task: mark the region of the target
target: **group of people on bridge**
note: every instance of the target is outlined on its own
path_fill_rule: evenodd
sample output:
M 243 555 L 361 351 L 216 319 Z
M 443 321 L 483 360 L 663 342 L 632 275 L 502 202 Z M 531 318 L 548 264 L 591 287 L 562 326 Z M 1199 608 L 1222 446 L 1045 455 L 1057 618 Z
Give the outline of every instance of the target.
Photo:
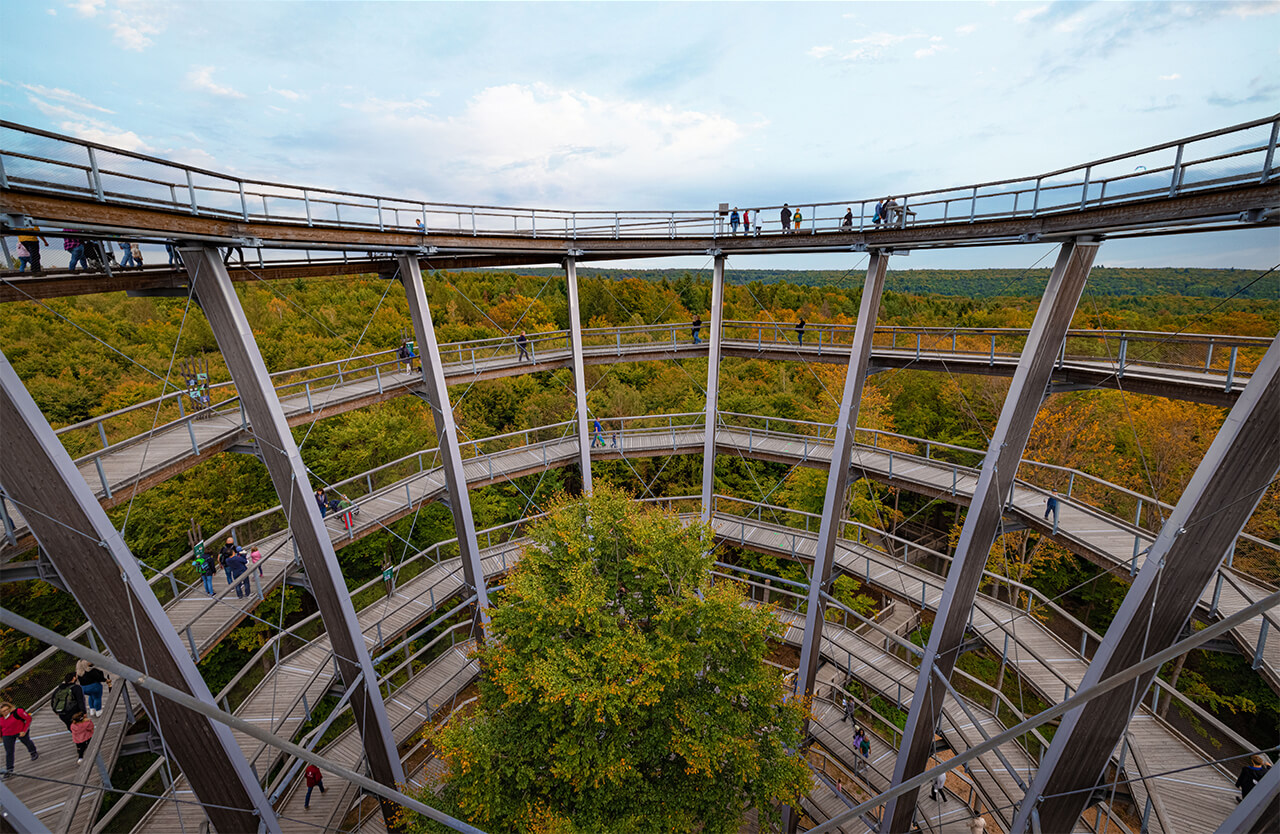
M 83 763 L 84 755 L 95 732 L 93 717 L 101 716 L 104 690 L 113 688 L 113 679 L 88 660 L 79 659 L 72 672 L 67 673 L 62 682 L 54 689 L 49 702 L 50 709 L 58 716 L 70 733 L 77 752 L 77 764 Z M 31 713 L 6 699 L 0 702 L 0 735 L 3 739 L 5 758 L 3 778 L 7 780 L 14 775 L 16 746 L 19 742 L 27 749 L 31 762 L 39 758 L 37 747 L 29 735 L 33 719 Z
M 74 229 L 62 229 L 63 249 L 69 258 L 68 271 L 106 272 L 113 268 L 144 268 L 143 253 L 138 241 L 117 241 L 81 238 L 84 233 Z M 12 254 L 5 243 L 6 268 L 13 268 L 16 259 L 16 269 L 20 274 L 29 271 L 37 275 L 42 274 L 46 268 L 42 258 L 41 245 L 50 246 L 50 242 L 38 226 L 17 229 L 17 244 Z M 181 259 L 176 247 L 168 242 L 165 246 L 169 266 L 181 266 Z M 119 248 L 121 259 L 116 261 L 115 247 Z

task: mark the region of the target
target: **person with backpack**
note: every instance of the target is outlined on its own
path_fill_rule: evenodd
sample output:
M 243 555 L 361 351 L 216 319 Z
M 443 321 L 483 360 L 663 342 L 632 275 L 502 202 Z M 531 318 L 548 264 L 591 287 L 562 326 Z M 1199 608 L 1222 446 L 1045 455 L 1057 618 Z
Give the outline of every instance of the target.
M 78 712 L 72 718 L 69 728 L 71 732 L 72 739 L 76 746 L 78 759 L 77 764 L 83 763 L 84 754 L 94 734 L 95 728 L 93 723 L 84 712 Z
M 17 742 L 21 741 L 28 751 L 32 762 L 37 760 L 39 755 L 36 746 L 29 736 L 29 731 L 33 718 L 24 710 L 7 701 L 0 704 L 0 736 L 2 736 L 5 753 L 5 766 L 2 777 L 8 780 L 14 773 L 14 758 Z
M 55 688 L 50 703 L 52 709 L 70 730 L 73 717 L 78 713 L 86 712 L 85 696 L 74 672 L 70 672 L 65 676 L 64 681 Z
M 309 809 L 309 804 L 313 789 L 319 787 L 321 794 L 325 793 L 322 774 L 318 767 L 313 764 L 309 764 L 304 772 L 307 789 L 304 801 L 304 809 Z
M 238 553 L 242 555 L 243 551 L 234 541 L 233 537 L 228 537 L 224 545 L 219 552 L 219 561 L 225 572 L 229 588 L 233 582 L 233 572 L 232 567 L 229 563 L 229 559 L 234 555 Z
M 209 597 L 215 596 L 213 584 L 213 577 L 216 572 L 216 567 L 211 559 L 206 554 L 194 560 L 194 564 L 201 576 L 206 592 Z
M 247 578 L 240 582 L 239 578 L 247 572 L 247 559 L 242 549 L 236 548 L 227 558 L 225 564 L 229 573 L 229 584 L 234 582 L 237 600 L 250 595 L 249 582 Z
M 871 747 L 869 739 L 864 731 L 859 747 L 859 751 L 861 755 L 861 765 L 864 772 L 867 769 Z
M 89 661 L 83 659 L 76 662 L 76 677 L 86 697 L 88 709 L 87 711 L 90 716 L 100 716 L 102 712 L 102 706 L 103 684 L 110 688 L 111 682 L 108 676 Z

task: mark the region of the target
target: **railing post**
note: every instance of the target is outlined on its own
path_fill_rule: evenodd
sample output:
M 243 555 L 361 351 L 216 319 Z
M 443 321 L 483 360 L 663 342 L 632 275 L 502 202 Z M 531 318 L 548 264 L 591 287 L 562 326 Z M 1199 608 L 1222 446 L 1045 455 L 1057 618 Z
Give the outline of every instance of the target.
M 971 201 L 971 208 L 969 220 L 971 224 L 975 222 L 976 214 L 977 185 L 975 185 L 972 190 Z M 905 218 L 905 205 L 904 207 L 903 214 Z
M 112 493 L 102 465 L 100 457 L 96 457 L 94 461 L 95 465 L 107 499 L 112 499 Z
M 1042 178 L 1037 178 L 1034 194 L 1033 205 L 1031 213 L 1031 217 L 1036 217 L 1038 213 L 1038 206 L 1042 182 Z
M 1182 173 L 1182 162 L 1185 145 L 1180 143 L 1177 147 L 1174 163 L 1171 172 L 1171 182 L 1168 195 L 1171 199 L 1177 195 L 1181 183 Z
M 309 380 L 304 384 L 309 413 L 314 413 L 315 409 L 313 404 Z
M 1122 336 L 1118 358 L 1118 365 L 1116 374 L 1118 379 L 1122 379 L 1124 375 L 1128 344 L 1127 337 Z
M 95 150 L 92 146 L 88 146 L 87 149 L 90 163 L 91 185 L 94 191 L 95 199 L 100 202 L 104 201 L 104 195 L 102 186 L 100 173 L 96 158 Z
M 1233 385 L 1239 347 L 1232 345 L 1226 382 L 1224 389 L 1227 392 L 1231 392 Z
M 1280 118 L 1272 122 L 1272 127 L 1265 157 L 1261 179 L 1261 183 L 1266 183 L 1270 178 L 1273 166 L 1277 142 L 1280 137 Z
M 1090 184 L 1091 170 L 1091 165 L 1085 168 L 1085 174 L 1082 189 L 1082 196 L 1080 205 L 1080 209 L 1083 210 L 1086 208 L 1088 196 L 1088 189 Z
M 991 341 L 989 361 L 989 367 L 994 365 L 995 352 L 996 342 L 996 335 L 992 333 L 991 337 Z
M 1257 670 L 1263 662 L 1263 654 L 1270 624 L 1270 621 L 1264 616 L 1262 620 L 1261 628 L 1258 641 L 1251 666 L 1252 670 Z
M 102 448 L 106 449 L 109 445 L 105 432 L 103 421 L 99 420 L 96 425 L 99 431 L 100 437 L 102 444 Z
M 194 214 L 198 214 L 197 204 L 192 177 L 190 169 L 185 169 L 191 213 Z
M 1216 576 L 1214 590 L 1209 613 L 1211 617 L 1217 615 L 1221 593 L 1224 581 L 1224 575 L 1220 569 Z

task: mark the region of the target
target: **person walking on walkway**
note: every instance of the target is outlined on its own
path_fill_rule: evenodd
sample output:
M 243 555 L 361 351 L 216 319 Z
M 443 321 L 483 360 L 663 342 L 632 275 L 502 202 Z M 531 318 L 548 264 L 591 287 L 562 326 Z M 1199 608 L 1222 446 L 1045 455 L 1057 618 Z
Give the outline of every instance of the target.
M 206 593 L 210 597 L 216 596 L 213 585 L 213 577 L 216 573 L 216 566 L 213 561 L 208 555 L 204 555 L 197 559 L 194 563 L 201 576 Z
M 797 335 L 799 346 L 803 346 L 804 330 L 806 323 L 804 319 L 801 317 L 795 327 Z
M 95 728 L 93 723 L 84 712 L 79 712 L 73 717 L 69 728 L 77 750 L 78 764 L 83 763 L 84 754 L 94 734 Z
M 40 246 L 41 241 L 47 246 L 50 242 L 40 234 L 39 227 L 32 226 L 18 229 L 17 233 L 19 244 L 26 251 L 25 262 L 21 260 L 22 256 L 20 254 L 20 272 L 25 271 L 25 265 L 29 264 L 34 274 L 42 274 Z
M 122 253 L 120 268 L 135 267 L 140 265 L 134 259 L 132 252 L 132 248 L 128 242 L 120 242 L 119 247 Z
M 736 206 L 731 213 L 729 219 L 732 235 L 736 236 L 740 222 L 740 216 L 739 211 Z
M 237 547 L 234 552 L 227 559 L 226 565 L 230 574 L 229 583 L 236 582 L 235 587 L 236 597 L 240 599 L 250 595 L 249 582 L 248 577 L 241 581 L 236 581 L 247 572 L 247 561 L 244 551 Z
M 316 488 L 314 495 L 315 499 L 319 507 L 322 518 L 324 518 L 328 511 L 328 502 L 324 488 Z
M 1255 786 L 1266 774 L 1271 766 L 1266 757 L 1260 754 L 1255 754 L 1251 758 L 1249 763 L 1244 766 L 1236 782 L 1236 787 L 1241 790 L 1241 802 L 1252 791 Z
M 761 219 L 761 215 L 760 210 L 757 209 L 755 212 L 756 219 L 756 223 L 754 231 L 754 236 L 758 237 L 762 230 L 763 221 Z
M 1044 517 L 1046 520 L 1052 513 L 1053 519 L 1053 525 L 1056 532 L 1059 521 L 1059 494 L 1056 490 L 1052 490 L 1046 501 L 1046 507 Z
M 784 205 L 780 212 L 780 216 L 782 231 L 783 234 L 790 234 L 792 215 L 789 205 L 784 203 Z
M 83 266 L 87 270 L 88 264 L 85 255 L 85 241 L 72 237 L 64 237 L 64 250 L 68 252 L 70 256 L 70 261 L 69 270 L 75 272 L 77 265 Z
M 842 220 L 841 226 L 841 230 L 847 232 L 852 231 L 853 217 L 851 207 L 847 209 L 847 211 Z
M 794 213 L 792 219 L 792 223 L 793 231 L 798 231 L 800 230 L 803 219 L 801 212 L 798 208 Z
M 75 714 L 86 712 L 86 704 L 83 691 L 77 680 L 75 673 L 71 672 L 66 675 L 63 682 L 56 687 L 51 698 L 50 704 L 52 709 L 69 729 Z
M 309 809 L 309 804 L 313 789 L 318 787 L 321 793 L 325 793 L 322 774 L 318 767 L 313 764 L 309 764 L 304 772 L 307 789 L 304 801 L 304 809 Z
M 931 799 L 937 802 L 940 794 L 941 800 L 944 805 L 948 798 L 945 790 L 946 780 L 946 771 L 938 773 L 931 783 Z
M 87 711 L 90 716 L 100 716 L 102 712 L 102 700 L 104 683 L 110 689 L 111 682 L 108 676 L 89 661 L 81 659 L 76 663 L 76 676 L 85 696 L 87 704 Z
M 233 572 L 231 564 L 229 562 L 230 558 L 237 553 L 242 551 L 235 543 L 233 537 L 228 537 L 224 545 L 219 552 L 219 560 L 224 570 L 228 586 L 232 586 L 233 576 Z
M 263 557 L 259 548 L 255 546 L 250 550 L 250 563 L 257 566 L 259 578 L 264 576 L 262 565 L 260 563 Z
M 519 357 L 520 361 L 530 361 L 529 342 L 525 331 L 521 331 L 515 340 L 516 345 L 519 351 Z
M 699 315 L 695 317 L 691 324 L 692 343 L 696 345 L 701 343 L 700 331 L 702 326 L 702 321 Z
M 29 731 L 32 721 L 31 714 L 9 702 L 2 702 L 0 706 L 0 736 L 2 736 L 5 755 L 5 766 L 2 777 L 8 780 L 14 773 L 14 759 L 16 744 L 20 741 L 29 753 L 31 761 L 37 760 L 39 755 L 36 746 L 29 736 Z
M 595 448 L 597 445 L 602 448 L 605 446 L 603 428 L 598 418 L 593 420 L 593 427 L 594 433 L 591 444 L 591 448 Z
M 744 210 L 742 213 L 742 219 L 744 230 L 744 236 L 751 236 L 752 229 L 751 228 L 751 219 L 750 210 Z

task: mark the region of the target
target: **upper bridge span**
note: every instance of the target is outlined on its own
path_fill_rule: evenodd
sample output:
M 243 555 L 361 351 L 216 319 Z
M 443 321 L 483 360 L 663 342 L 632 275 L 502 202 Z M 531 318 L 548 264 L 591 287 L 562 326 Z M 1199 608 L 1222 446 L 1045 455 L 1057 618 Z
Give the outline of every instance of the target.
M 794 203 L 805 219 L 798 227 L 783 227 L 780 206 L 749 207 L 752 234 L 734 233 L 723 206 L 702 210 L 578 210 L 450 204 L 245 179 L 0 121 L 0 207 L 8 231 L 25 224 L 76 228 L 84 236 L 199 241 L 256 250 L 242 266 L 240 277 L 282 278 L 394 270 L 389 253 L 417 253 L 426 269 L 557 263 L 570 255 L 580 261 L 662 257 L 719 252 L 730 255 L 830 252 L 1013 244 L 1088 236 L 1119 237 L 1201 231 L 1280 222 L 1280 185 L 1274 176 L 1279 115 L 1033 176 L 895 195 L 897 204 L 887 221 L 876 222 L 876 198 Z M 92 281 L 73 273 L 9 279 L 5 298 L 35 297 L 186 284 L 185 272 L 164 268 Z

